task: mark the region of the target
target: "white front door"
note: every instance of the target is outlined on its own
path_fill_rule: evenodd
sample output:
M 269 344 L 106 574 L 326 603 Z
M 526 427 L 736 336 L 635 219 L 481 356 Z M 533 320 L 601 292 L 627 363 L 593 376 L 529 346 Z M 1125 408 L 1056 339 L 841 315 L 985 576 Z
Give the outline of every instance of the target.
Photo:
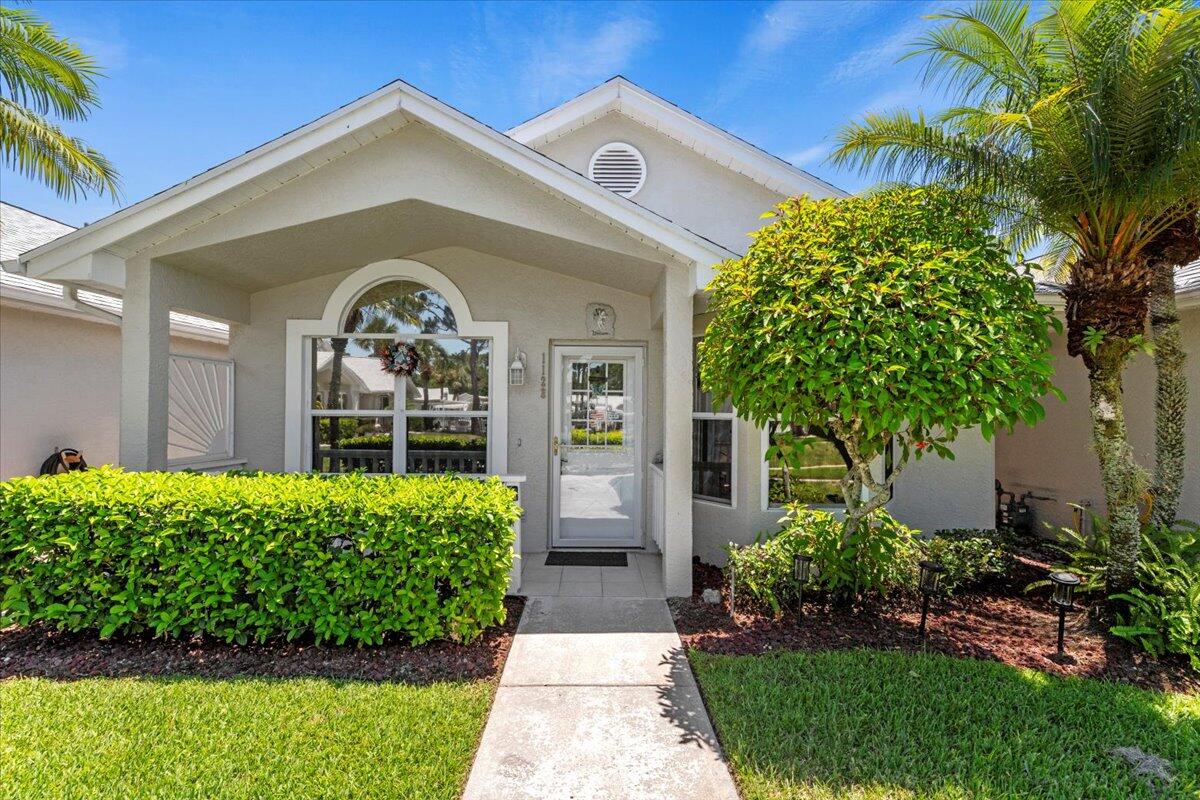
M 644 447 L 643 349 L 637 346 L 555 346 L 553 358 L 551 424 L 552 546 L 559 547 L 641 546 L 642 542 L 643 457 Z

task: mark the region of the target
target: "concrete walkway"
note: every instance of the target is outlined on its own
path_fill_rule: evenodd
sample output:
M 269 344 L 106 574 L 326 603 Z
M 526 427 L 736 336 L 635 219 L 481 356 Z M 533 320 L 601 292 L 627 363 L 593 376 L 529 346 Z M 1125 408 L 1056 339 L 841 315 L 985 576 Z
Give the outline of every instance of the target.
M 691 800 L 737 800 L 737 795 L 666 604 L 662 599 L 587 597 L 531 597 L 527 602 L 465 792 L 464 800 Z

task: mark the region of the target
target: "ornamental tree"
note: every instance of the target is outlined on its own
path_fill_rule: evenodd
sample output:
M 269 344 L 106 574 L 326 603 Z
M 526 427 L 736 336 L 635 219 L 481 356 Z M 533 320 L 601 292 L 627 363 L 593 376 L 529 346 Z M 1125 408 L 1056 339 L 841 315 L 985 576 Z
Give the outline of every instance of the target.
M 1039 398 L 1051 391 L 1050 327 L 1060 327 L 1049 309 L 1037 303 L 1033 282 L 1015 268 L 1001 242 L 989 232 L 989 218 L 962 194 L 936 187 L 887 189 L 865 196 L 832 200 L 790 199 L 765 215 L 775 220 L 757 232 L 746 256 L 721 264 L 710 286 L 709 310 L 715 313 L 698 351 L 702 383 L 719 399 L 730 398 L 740 414 L 763 428 L 775 420 L 783 434 L 770 454 L 798 469 L 804 438 L 786 433 L 819 429 L 835 441 L 851 468 L 840 484 L 846 507 L 847 536 L 886 501 L 905 464 L 930 452 L 953 459 L 950 446 L 961 429 L 979 427 L 986 438 L 1020 420 L 1031 426 L 1045 415 Z M 892 472 L 882 477 L 873 473 L 870 465 L 896 442 Z

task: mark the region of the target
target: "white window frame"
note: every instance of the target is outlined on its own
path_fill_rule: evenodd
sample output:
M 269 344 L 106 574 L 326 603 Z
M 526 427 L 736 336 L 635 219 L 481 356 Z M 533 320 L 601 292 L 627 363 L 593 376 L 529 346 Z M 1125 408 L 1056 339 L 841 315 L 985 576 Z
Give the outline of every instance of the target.
M 465 297 L 453 282 L 431 266 L 409 259 L 389 259 L 367 265 L 347 276 L 330 295 L 321 318 L 286 320 L 284 467 L 286 471 L 311 471 L 312 374 L 310 368 L 311 341 L 316 338 L 350 338 L 411 340 L 416 338 L 487 339 L 491 341 L 489 357 L 489 408 L 485 411 L 450 412 L 410 411 L 403 407 L 384 410 L 316 410 L 317 416 L 393 417 L 393 467 L 406 464 L 396 459 L 396 450 L 405 432 L 396 422 L 397 411 L 403 411 L 405 416 L 485 416 L 487 420 L 487 474 L 504 475 L 508 468 L 508 322 L 475 320 Z M 366 291 L 382 283 L 406 279 L 440 293 L 455 314 L 458 330 L 452 334 L 347 334 L 341 332 L 343 320 L 350 307 Z
M 731 430 L 731 491 L 729 500 L 692 493 L 693 502 L 700 503 L 726 509 L 736 509 L 738 493 L 738 419 L 736 410 L 731 403 L 730 411 L 726 412 L 717 411 L 705 412 L 692 411 L 692 422 L 703 420 L 729 421 Z M 704 336 L 693 336 L 693 344 L 702 340 Z M 693 451 L 693 471 L 696 456 Z M 696 369 L 694 361 L 692 370 Z
M 372 408 L 364 409 L 319 409 L 313 407 L 314 394 L 310 392 L 304 420 L 305 464 L 308 470 L 312 471 L 312 432 L 314 419 L 338 417 L 392 419 L 392 474 L 407 474 L 407 432 L 409 418 L 437 418 L 448 419 L 481 418 L 487 420 L 487 474 L 491 474 L 491 420 L 489 395 L 489 409 L 474 411 L 408 409 L 403 376 L 394 376 L 391 409 Z M 494 341 L 480 337 L 466 337 L 456 332 L 435 334 L 343 333 L 332 336 L 305 336 L 305 346 L 311 358 L 313 343 L 319 340 L 333 338 L 351 340 L 406 342 L 422 340 L 464 341 L 468 338 L 488 342 L 488 368 L 490 393 Z M 311 388 L 312 374 L 311 359 L 306 374 L 307 383 Z

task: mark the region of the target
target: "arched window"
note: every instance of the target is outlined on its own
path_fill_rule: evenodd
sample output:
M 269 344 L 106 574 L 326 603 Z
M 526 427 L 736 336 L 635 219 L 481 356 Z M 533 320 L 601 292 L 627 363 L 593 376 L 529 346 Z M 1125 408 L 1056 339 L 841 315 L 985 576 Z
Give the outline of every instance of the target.
M 373 333 L 441 334 L 457 332 L 457 324 L 453 310 L 440 293 L 418 283 L 406 280 L 394 280 L 381 283 L 368 289 L 357 298 L 348 311 L 342 327 L 343 333 Z
M 308 337 L 311 401 L 308 409 L 311 468 L 319 472 L 365 471 L 371 473 L 483 473 L 488 471 L 492 339 L 460 335 L 454 310 L 442 293 L 412 279 L 391 279 L 368 287 L 350 303 L 334 334 Z M 397 347 L 411 347 L 419 364 L 412 374 L 396 375 L 385 366 L 385 354 Z

